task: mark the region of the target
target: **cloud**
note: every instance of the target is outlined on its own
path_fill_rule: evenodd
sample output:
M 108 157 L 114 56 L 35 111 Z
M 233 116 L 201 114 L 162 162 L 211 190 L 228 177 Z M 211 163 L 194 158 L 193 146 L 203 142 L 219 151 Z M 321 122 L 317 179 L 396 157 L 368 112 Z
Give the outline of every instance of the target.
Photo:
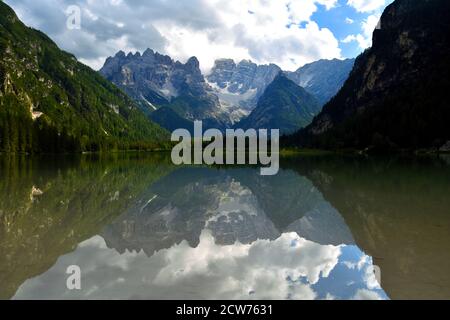
M 338 263 L 338 259 L 341 254 L 341 247 L 320 245 L 301 238 L 295 233 L 285 233 L 274 241 L 260 240 L 248 245 L 238 243 L 226 246 L 217 245 L 210 231 L 204 231 L 196 248 L 190 247 L 186 241 L 167 249 L 158 251 L 149 258 L 142 252 L 126 252 L 120 256 L 114 249 L 108 249 L 103 238 L 97 236 L 79 245 L 77 251 L 62 257 L 49 271 L 38 277 L 29 280 L 22 285 L 15 298 L 27 298 L 92 299 L 107 297 L 113 299 L 135 298 L 144 299 L 303 299 L 311 300 L 318 297 L 312 287 L 323 279 L 328 277 Z M 65 285 L 66 271 L 67 265 L 79 264 L 83 275 L 81 291 L 67 291 Z M 299 277 L 306 281 L 298 281 Z
M 345 20 L 346 23 L 349 24 L 353 24 L 354 22 L 354 20 L 350 18 L 347 17 Z
M 347 268 L 351 269 L 355 269 L 360 270 L 365 266 L 366 266 L 370 259 L 370 257 L 366 255 L 362 255 L 359 261 L 355 262 L 348 261 L 344 261 L 343 264 L 348 267 Z
M 357 42 L 360 49 L 364 50 L 372 45 L 372 36 L 375 29 L 380 19 L 381 14 L 375 14 L 369 16 L 361 22 L 361 33 L 348 35 L 348 36 L 341 40 L 342 43 L 346 43 Z
M 155 0 L 44 0 L 40 1 L 28 0 L 6 0 L 26 23 L 47 33 L 65 50 L 73 53 L 84 62 L 95 68 L 99 68 L 107 56 L 114 55 L 118 50 L 131 51 L 142 51 L 149 47 L 183 61 L 194 55 L 199 58 L 203 70 L 209 70 L 216 58 L 229 57 L 236 60 L 249 59 L 259 63 L 273 62 L 288 70 L 293 70 L 306 63 L 323 58 L 341 58 L 339 42 L 328 28 L 321 28 L 311 18 L 321 4 L 327 11 L 337 6 L 338 0 L 269 1 L 265 0 L 195 0 L 177 1 Z M 66 28 L 66 18 L 65 11 L 69 5 L 78 5 L 82 10 L 81 30 L 70 30 Z
M 359 12 L 363 12 L 363 13 L 376 11 L 383 7 L 385 4 L 386 0 L 348 0 L 347 5 L 348 5 L 354 8 Z
M 369 289 L 359 289 L 355 295 L 352 300 L 381 300 L 383 299 L 377 292 L 368 290 Z

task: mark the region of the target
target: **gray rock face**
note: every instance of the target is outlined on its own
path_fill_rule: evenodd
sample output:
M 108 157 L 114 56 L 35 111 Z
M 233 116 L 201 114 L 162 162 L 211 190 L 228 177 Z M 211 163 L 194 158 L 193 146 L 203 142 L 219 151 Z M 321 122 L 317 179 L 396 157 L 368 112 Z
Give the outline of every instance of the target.
M 100 71 L 101 74 L 109 80 L 127 90 L 138 93 L 144 93 L 148 90 L 152 90 L 168 101 L 180 94 L 182 90 L 187 88 L 182 88 L 183 83 L 190 84 L 190 89 L 198 90 L 204 80 L 198 67 L 198 61 L 194 56 L 185 64 L 173 61 L 169 56 L 164 56 L 148 48 L 142 56 L 138 51 L 136 54 L 129 53 L 127 56 L 123 51 L 119 51 L 114 57 L 109 57 Z
M 216 62 L 209 76 L 207 76 L 208 81 L 215 84 L 222 89 L 225 89 L 232 78 L 236 68 L 235 62 L 231 59 L 222 59 L 214 61 Z
M 276 64 L 264 65 L 258 65 L 248 60 L 244 60 L 236 64 L 232 59 L 221 59 L 216 61 L 211 73 L 207 77 L 208 82 L 215 88 L 218 95 L 223 106 L 241 108 L 248 112 L 255 108 L 258 100 L 262 95 L 267 87 L 275 78 L 281 70 Z
M 120 87 L 137 101 L 139 102 L 141 107 L 148 115 L 160 107 L 165 106 L 171 106 L 181 116 L 191 120 L 206 120 L 213 125 L 219 127 L 226 125 L 227 119 L 221 110 L 218 97 L 214 94 L 213 90 L 206 82 L 201 72 L 198 59 L 194 57 L 190 58 L 185 64 L 175 61 L 168 56 L 159 54 L 148 48 L 142 55 L 139 53 L 126 55 L 122 50 L 113 57 L 108 58 L 100 72 L 104 77 Z
M 316 98 L 322 106 L 338 93 L 347 79 L 354 65 L 355 59 L 340 60 L 335 59 L 333 60 L 320 60 L 304 66 L 293 72 L 286 72 L 287 76 L 298 85 L 304 88 L 308 92 L 316 97 Z

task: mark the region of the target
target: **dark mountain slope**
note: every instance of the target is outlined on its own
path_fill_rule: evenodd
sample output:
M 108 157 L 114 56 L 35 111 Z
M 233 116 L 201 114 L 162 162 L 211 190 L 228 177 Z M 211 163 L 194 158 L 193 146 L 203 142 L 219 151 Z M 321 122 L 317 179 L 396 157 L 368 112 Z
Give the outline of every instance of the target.
M 248 117 L 242 120 L 236 127 L 246 129 L 252 128 L 257 129 L 280 129 L 281 134 L 292 133 L 299 129 L 308 125 L 319 111 L 319 105 L 315 98 L 284 75 L 281 72 L 268 87 L 260 99 L 257 106 Z
M 188 120 L 180 116 L 174 111 L 168 107 L 162 107 L 152 113 L 151 113 L 150 117 L 153 121 L 169 131 L 172 132 L 180 128 L 189 130 L 193 136 L 194 122 Z
M 450 139 L 450 106 L 448 101 L 450 61 L 450 2 L 443 0 L 416 1 L 410 0 L 398 0 L 386 8 L 382 16 L 379 28 L 373 33 L 373 46 L 357 58 L 353 71 L 341 91 L 324 108 L 309 127 L 285 141 L 288 145 L 293 145 L 326 148 L 348 148 L 405 149 L 438 148 Z

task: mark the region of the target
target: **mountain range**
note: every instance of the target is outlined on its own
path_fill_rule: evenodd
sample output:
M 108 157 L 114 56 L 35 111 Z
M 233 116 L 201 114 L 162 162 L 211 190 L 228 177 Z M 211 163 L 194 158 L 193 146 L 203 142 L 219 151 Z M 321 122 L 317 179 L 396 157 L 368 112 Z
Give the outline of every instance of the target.
M 105 78 L 118 86 L 135 99 L 143 111 L 154 121 L 170 131 L 180 126 L 191 129 L 195 120 L 203 120 L 204 127 L 223 129 L 244 126 L 248 128 L 259 128 L 262 124 L 275 127 L 265 127 L 269 129 L 276 128 L 285 133 L 291 133 L 309 124 L 322 105 L 338 92 L 350 72 L 354 60 L 321 60 L 301 68 L 294 72 L 285 72 L 275 64 L 259 65 L 248 60 L 243 60 L 238 63 L 231 59 L 218 59 L 209 73 L 205 77 L 201 72 L 197 57 L 192 57 L 184 64 L 169 57 L 148 49 L 142 54 L 138 52 L 126 54 L 120 50 L 114 57 L 109 57 L 100 71 Z M 299 112 L 293 119 L 291 110 L 283 107 L 273 109 L 263 115 L 268 98 L 275 102 L 292 93 L 294 87 L 304 95 L 310 94 L 320 107 L 300 104 L 294 106 Z M 265 92 L 281 72 L 290 79 L 291 86 L 287 87 L 285 93 L 280 93 L 285 89 L 281 86 L 277 89 L 277 97 L 268 97 L 273 92 Z M 292 98 L 290 104 L 299 102 Z M 261 116 L 266 119 L 261 122 Z M 304 91 L 300 86 L 305 86 Z
M 3 2 L 0 3 L 0 151 L 11 152 L 69 152 L 109 150 L 113 149 L 158 148 L 168 140 L 168 133 L 145 116 L 132 99 L 92 69 L 78 62 L 74 56 L 59 49 L 56 44 L 41 32 L 25 26 L 18 18 L 12 9 Z
M 348 80 L 336 96 L 324 106 L 323 110 L 314 120 L 310 126 L 285 140 L 287 145 L 331 149 L 341 149 L 345 148 L 376 151 L 397 150 L 435 150 L 448 151 L 450 143 L 450 109 L 446 99 L 450 85 L 449 75 L 450 69 L 450 2 L 443 0 L 422 1 L 404 0 L 397 0 L 386 8 L 376 29 L 373 34 L 373 46 L 358 57 Z
M 200 119 L 205 122 L 205 127 L 213 127 L 224 128 L 230 125 L 226 116 L 220 106 L 218 97 L 214 94 L 213 90 L 207 83 L 199 68 L 199 62 L 196 57 L 192 57 L 184 64 L 171 58 L 148 49 L 142 55 L 138 52 L 134 54 L 130 53 L 126 55 L 121 51 L 114 56 L 107 59 L 100 72 L 105 78 L 121 88 L 138 102 L 144 112 L 149 115 L 158 108 L 170 106 L 179 116 L 189 121 Z

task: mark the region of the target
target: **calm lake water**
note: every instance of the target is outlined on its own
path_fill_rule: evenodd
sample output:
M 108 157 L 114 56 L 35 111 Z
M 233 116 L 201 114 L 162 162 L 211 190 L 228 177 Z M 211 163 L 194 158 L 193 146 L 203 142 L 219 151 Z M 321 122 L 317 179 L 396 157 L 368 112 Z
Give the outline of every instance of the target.
M 105 156 L 55 157 L 0 157 L 0 299 L 395 299 L 450 299 L 450 159 L 445 157 L 393 157 L 389 158 L 318 156 L 289 157 L 282 159 L 280 173 L 275 176 L 260 176 L 257 167 L 174 167 L 167 154 L 124 154 Z M 67 267 L 77 265 L 81 270 L 81 290 L 67 290 Z

